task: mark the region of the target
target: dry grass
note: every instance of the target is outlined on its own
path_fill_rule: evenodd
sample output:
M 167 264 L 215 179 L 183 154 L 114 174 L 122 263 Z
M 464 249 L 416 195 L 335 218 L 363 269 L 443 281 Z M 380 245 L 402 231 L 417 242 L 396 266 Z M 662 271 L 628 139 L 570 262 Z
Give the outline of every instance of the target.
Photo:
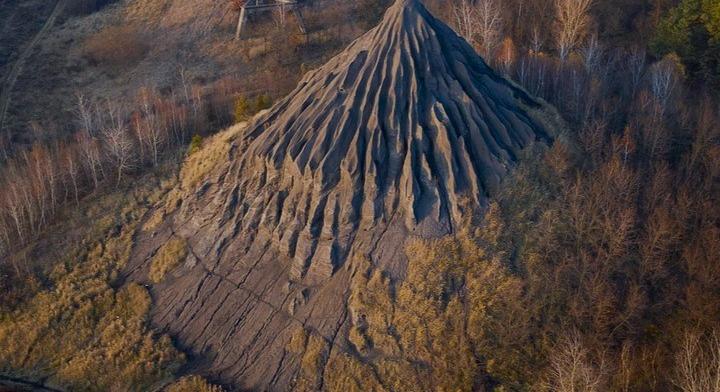
M 295 354 L 302 354 L 306 346 L 308 337 L 306 332 L 303 327 L 297 326 L 294 331 L 292 335 L 291 340 L 287 347 L 289 351 Z
M 147 316 L 151 303 L 149 295 L 143 287 L 135 284 L 114 288 L 118 273 L 128 261 L 134 230 L 146 210 L 142 199 L 156 199 L 154 186 L 106 196 L 94 203 L 97 208 L 89 208 L 86 213 L 88 217 L 107 216 L 106 220 L 97 220 L 93 227 L 88 227 L 79 250 L 70 251 L 47 278 L 51 283 L 51 288 L 41 290 L 11 313 L 0 312 L 0 372 L 11 375 L 43 382 L 59 389 L 86 391 L 129 390 L 151 390 L 173 377 L 176 371 L 184 361 L 184 355 L 176 350 L 167 336 L 158 336 L 147 325 Z M 107 205 L 116 205 L 115 214 L 107 214 Z
M 390 390 L 379 383 L 375 375 L 372 368 L 361 363 L 346 353 L 341 353 L 330 358 L 327 366 L 330 370 L 325 377 L 325 381 L 326 389 L 330 391 L 365 392 L 385 392 Z
M 319 389 L 320 383 L 323 375 L 323 371 L 329 349 L 327 342 L 320 336 L 314 333 L 309 333 L 300 327 L 293 335 L 290 345 L 290 351 L 297 354 L 302 353 L 300 374 L 298 376 L 294 390 L 299 391 L 315 391 Z
M 180 172 L 178 185 L 168 192 L 162 205 L 153 213 L 144 226 L 144 230 L 154 230 L 162 223 L 166 216 L 177 208 L 187 194 L 194 193 L 199 184 L 204 180 L 217 168 L 222 164 L 228 161 L 228 156 L 233 143 L 244 130 L 248 123 L 239 123 L 211 137 L 205 139 L 194 147 L 192 154 L 188 154 L 183 163 Z
M 210 384 L 204 379 L 198 376 L 187 376 L 189 377 L 184 377 L 174 383 L 167 388 L 165 392 L 222 392 L 225 390 L 218 386 Z
M 160 209 L 153 211 L 149 219 L 145 223 L 142 230 L 148 231 L 152 231 L 159 227 L 165 220 L 165 216 L 164 209 Z
M 166 274 L 177 267 L 184 261 L 188 254 L 188 246 L 186 240 L 176 237 L 174 237 L 159 249 L 157 253 L 153 258 L 149 273 L 149 278 L 156 283 L 160 283 L 164 278 Z
M 226 162 L 232 143 L 244 129 L 247 123 L 241 123 L 235 125 L 220 133 L 204 141 L 201 148 L 196 149 L 195 152 L 187 157 L 183 165 L 181 172 L 181 185 L 184 190 L 193 190 L 200 182 L 204 178 L 217 167 L 222 163 Z
M 390 280 L 378 270 L 370 270 L 370 262 L 365 259 L 357 260 L 364 272 L 356 275 L 352 283 L 349 306 L 353 320 L 354 325 L 350 332 L 350 340 L 361 354 L 366 354 L 375 346 L 381 347 L 389 353 L 398 354 L 400 350 L 393 338 L 386 333 L 392 324 L 392 316 L 394 305 L 391 295 Z
M 510 339 L 506 331 L 514 325 L 514 308 L 508 303 L 516 300 L 519 294 L 517 281 L 507 274 L 503 267 L 493 260 L 466 234 L 436 240 L 414 240 L 407 246 L 408 270 L 406 279 L 393 287 L 389 279 L 365 260 L 355 260 L 358 272 L 353 279 L 349 306 L 353 323 L 349 338 L 361 358 L 345 355 L 337 355 L 330 359 L 325 376 L 328 388 L 332 390 L 426 390 L 471 391 L 485 370 L 490 370 L 499 378 L 510 375 L 507 368 L 497 365 L 492 369 L 482 369 L 477 358 L 491 360 L 498 356 L 507 359 L 522 353 L 498 350 L 498 339 Z M 511 365 L 523 366 L 522 361 L 515 361 Z M 504 341 L 505 346 L 514 346 L 509 341 Z

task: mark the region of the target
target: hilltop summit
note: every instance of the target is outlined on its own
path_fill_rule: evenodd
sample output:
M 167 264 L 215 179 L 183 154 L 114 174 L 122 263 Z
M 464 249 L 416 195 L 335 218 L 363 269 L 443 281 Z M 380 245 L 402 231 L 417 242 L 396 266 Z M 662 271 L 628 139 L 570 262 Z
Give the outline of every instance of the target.
M 320 335 L 335 350 L 342 350 L 348 324 L 347 297 L 354 259 L 363 257 L 395 279 L 402 279 L 405 268 L 403 245 L 410 236 L 437 237 L 452 233 L 472 212 L 480 210 L 523 148 L 536 141 L 551 141 L 547 107 L 492 70 L 463 39 L 434 17 L 416 0 L 398 0 L 387 12 L 381 23 L 323 66 L 307 74 L 294 91 L 268 111 L 214 141 L 202 158 L 193 160 L 207 169 L 199 181 L 184 181 L 160 212 L 164 221 L 139 235 L 128 276 L 148 284 L 149 261 L 171 238 L 188 244 L 185 262 L 163 281 L 153 285 L 155 308 L 152 321 L 178 338 L 180 345 L 197 354 L 197 366 L 222 380 L 244 388 L 283 390 L 291 388 L 303 355 L 286 351 L 296 326 Z

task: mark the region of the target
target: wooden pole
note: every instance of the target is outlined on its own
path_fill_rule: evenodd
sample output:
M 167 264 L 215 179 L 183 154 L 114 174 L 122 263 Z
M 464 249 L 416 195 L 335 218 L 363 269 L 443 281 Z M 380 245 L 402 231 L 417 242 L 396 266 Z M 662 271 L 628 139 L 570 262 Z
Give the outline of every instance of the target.
M 295 15 L 300 29 L 303 34 L 307 34 L 307 30 L 300 10 L 298 6 L 293 7 L 293 12 Z
M 238 21 L 235 38 L 237 40 L 239 40 L 242 32 L 243 27 L 245 23 L 247 16 L 247 11 L 245 6 L 244 5 L 241 9 Z

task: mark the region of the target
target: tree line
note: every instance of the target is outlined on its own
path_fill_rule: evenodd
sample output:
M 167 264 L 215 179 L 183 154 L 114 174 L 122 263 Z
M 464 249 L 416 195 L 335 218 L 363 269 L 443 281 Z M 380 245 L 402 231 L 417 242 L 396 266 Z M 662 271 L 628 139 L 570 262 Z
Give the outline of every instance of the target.
M 27 243 L 52 223 L 54 218 L 66 205 L 79 206 L 83 197 L 108 187 L 119 187 L 127 176 L 159 165 L 170 155 L 176 154 L 196 134 L 196 144 L 200 142 L 198 138 L 213 129 L 234 121 L 236 93 L 232 83 L 219 83 L 209 89 L 204 89 L 190 83 L 182 73 L 181 91 L 165 94 L 148 87 L 142 88 L 132 101 L 121 103 L 114 101 L 94 101 L 84 94 L 77 93 L 74 112 L 77 130 L 70 138 L 48 142 L 36 142 L 29 149 L 4 150 L 5 160 L 0 171 L 0 255 Z M 266 106 L 268 98 L 264 96 L 259 101 Z M 251 112 L 255 109 L 250 105 L 245 111 Z M 237 101 L 248 102 L 243 96 Z

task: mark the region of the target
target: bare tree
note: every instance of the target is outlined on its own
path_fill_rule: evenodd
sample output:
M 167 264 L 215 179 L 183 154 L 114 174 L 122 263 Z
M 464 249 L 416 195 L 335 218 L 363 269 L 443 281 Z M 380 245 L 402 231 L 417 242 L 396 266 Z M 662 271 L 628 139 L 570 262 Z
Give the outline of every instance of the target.
M 65 164 L 65 170 L 70 180 L 73 190 L 74 198 L 76 207 L 79 207 L 79 186 L 80 168 L 77 159 L 76 155 L 77 155 L 76 151 L 66 146 L 59 155 L 64 160 Z
M 24 151 L 22 155 L 22 165 L 18 165 L 26 170 L 15 170 L 14 174 L 20 201 L 27 220 L 27 226 L 28 232 L 33 233 L 37 223 L 38 223 L 38 218 L 37 214 L 38 210 L 35 203 L 36 200 L 33 194 L 33 178 L 31 177 L 32 171 L 32 164 L 27 151 Z
M 60 174 L 57 165 L 58 161 L 57 154 L 57 147 L 51 147 L 46 149 L 46 155 L 44 161 L 44 176 L 48 186 L 50 201 L 50 210 L 51 214 L 55 214 L 55 209 L 59 203 L 58 196 L 58 187 L 60 179 Z
M 492 57 L 494 51 L 497 47 L 502 37 L 503 23 L 502 19 L 501 8 L 496 0 L 477 0 L 477 10 L 476 14 L 478 20 L 477 24 L 478 28 L 479 44 L 483 55 L 487 57 Z
M 603 49 L 598 39 L 597 34 L 592 34 L 580 49 L 580 53 L 582 57 L 584 66 L 588 73 L 593 74 L 597 73 L 599 71 L 602 61 L 603 53 Z
M 193 118 L 195 121 L 195 126 L 199 128 L 205 126 L 203 108 L 203 90 L 201 86 L 197 85 L 193 85 L 191 88 L 191 99 L 192 103 L 191 106 L 193 110 Z
M 100 149 L 98 140 L 84 133 L 78 133 L 76 136 L 76 141 L 80 149 L 82 155 L 82 159 L 87 171 L 88 171 L 93 182 L 94 189 L 98 188 L 101 179 L 104 175 L 102 165 Z
M 498 50 L 497 61 L 499 64 L 501 69 L 507 74 L 511 74 L 513 67 L 514 67 L 517 55 L 517 50 L 513 41 L 510 37 L 506 37 L 502 42 Z
M 530 47 L 533 54 L 537 54 L 541 52 L 544 44 L 542 35 L 539 26 L 535 25 L 532 31 L 532 38 Z
M 529 80 L 529 66 L 527 57 L 521 57 L 518 65 L 516 68 L 516 79 L 519 83 L 521 85 L 527 89 L 527 90 L 531 90 Z
M 476 43 L 476 37 L 478 33 L 478 23 L 477 10 L 474 6 L 472 0 L 459 0 L 458 2 L 454 3 L 452 8 L 455 21 L 455 30 L 469 43 L 474 46 Z
M 80 128 L 84 131 L 89 135 L 92 135 L 95 130 L 96 125 L 94 111 L 89 101 L 83 93 L 76 93 L 77 103 L 77 107 L 75 111 Z
M 633 356 L 633 347 L 629 341 L 624 341 L 622 344 L 618 360 L 616 367 L 617 371 L 618 387 L 618 391 L 627 392 L 631 390 L 631 381 L 633 377 L 633 360 L 636 360 Z
M 180 79 L 182 86 L 184 99 L 186 105 L 190 105 L 191 101 L 190 92 L 191 85 L 190 87 L 189 75 L 188 72 L 184 66 L 181 66 L 179 73 Z
M 31 185 L 31 189 L 34 202 L 39 214 L 37 230 L 45 225 L 48 212 L 48 202 L 45 196 L 49 194 L 48 184 L 44 175 L 45 161 L 47 158 L 46 150 L 40 145 L 36 144 L 27 156 L 27 166 L 30 170 L 29 177 Z
M 501 8 L 497 0 L 461 0 L 453 4 L 453 10 L 456 31 L 472 45 L 480 50 L 481 54 L 486 57 L 491 57 L 495 48 L 497 47 L 501 39 L 503 26 Z
M 647 55 L 645 49 L 637 47 L 633 47 L 626 57 L 626 67 L 630 75 L 631 83 L 631 97 L 634 97 L 642 81 L 646 67 L 646 59 Z
M 108 157 L 116 171 L 117 186 L 121 183 L 123 175 L 134 167 L 133 150 L 134 147 L 133 142 L 125 126 L 121 124 L 104 129 L 103 134 L 104 144 Z
M 164 140 L 164 135 L 161 131 L 157 120 L 157 116 L 151 101 L 153 94 L 151 88 L 145 87 L 141 90 L 140 97 L 142 114 L 144 121 L 144 125 L 137 124 L 140 129 L 144 127 L 143 131 L 139 132 L 139 135 L 145 134 L 145 138 L 140 138 L 140 142 L 145 142 L 149 148 L 154 167 L 158 164 L 159 155 L 159 151 Z
M 145 153 L 145 145 L 146 143 L 144 133 L 144 128 L 140 113 L 133 113 L 130 120 L 132 129 L 135 131 L 135 136 L 137 140 L 138 144 L 138 158 L 140 162 L 144 162 L 146 154 Z
M 592 4 L 592 0 L 555 0 L 555 12 L 556 16 L 555 37 L 558 52 L 561 60 L 566 60 L 570 53 L 577 48 L 584 39 L 591 22 L 589 11 Z
M 11 231 L 10 224 L 6 219 L 3 213 L 2 209 L 0 209 L 0 256 L 4 255 L 9 250 L 11 246 L 11 242 L 10 231 Z
M 652 65 L 650 78 L 651 84 L 651 90 L 656 102 L 657 115 L 661 116 L 664 115 L 671 97 L 673 96 L 678 79 L 676 65 L 672 59 L 666 58 Z
M 686 333 L 680 349 L 675 358 L 675 384 L 682 392 L 720 392 L 720 335 L 716 332 L 705 338 L 702 335 L 694 333 Z
M 570 337 L 566 338 L 557 348 L 551 360 L 547 383 L 548 389 L 557 392 L 587 392 L 604 391 L 606 378 L 604 364 L 595 365 L 591 362 L 589 353 L 582 343 L 577 333 L 575 333 Z
M 519 64 L 516 68 L 516 79 L 529 91 L 535 95 L 540 95 L 540 91 L 538 77 L 538 68 L 539 62 L 532 56 L 524 56 L 520 59 Z
M 25 216 L 19 189 L 19 184 L 17 180 L 17 176 L 14 175 L 14 172 L 9 169 L 5 172 L 8 178 L 6 181 L 6 190 L 4 203 L 7 213 L 13 221 L 15 228 L 15 230 L 21 243 L 24 242 L 25 237 L 24 222 Z

